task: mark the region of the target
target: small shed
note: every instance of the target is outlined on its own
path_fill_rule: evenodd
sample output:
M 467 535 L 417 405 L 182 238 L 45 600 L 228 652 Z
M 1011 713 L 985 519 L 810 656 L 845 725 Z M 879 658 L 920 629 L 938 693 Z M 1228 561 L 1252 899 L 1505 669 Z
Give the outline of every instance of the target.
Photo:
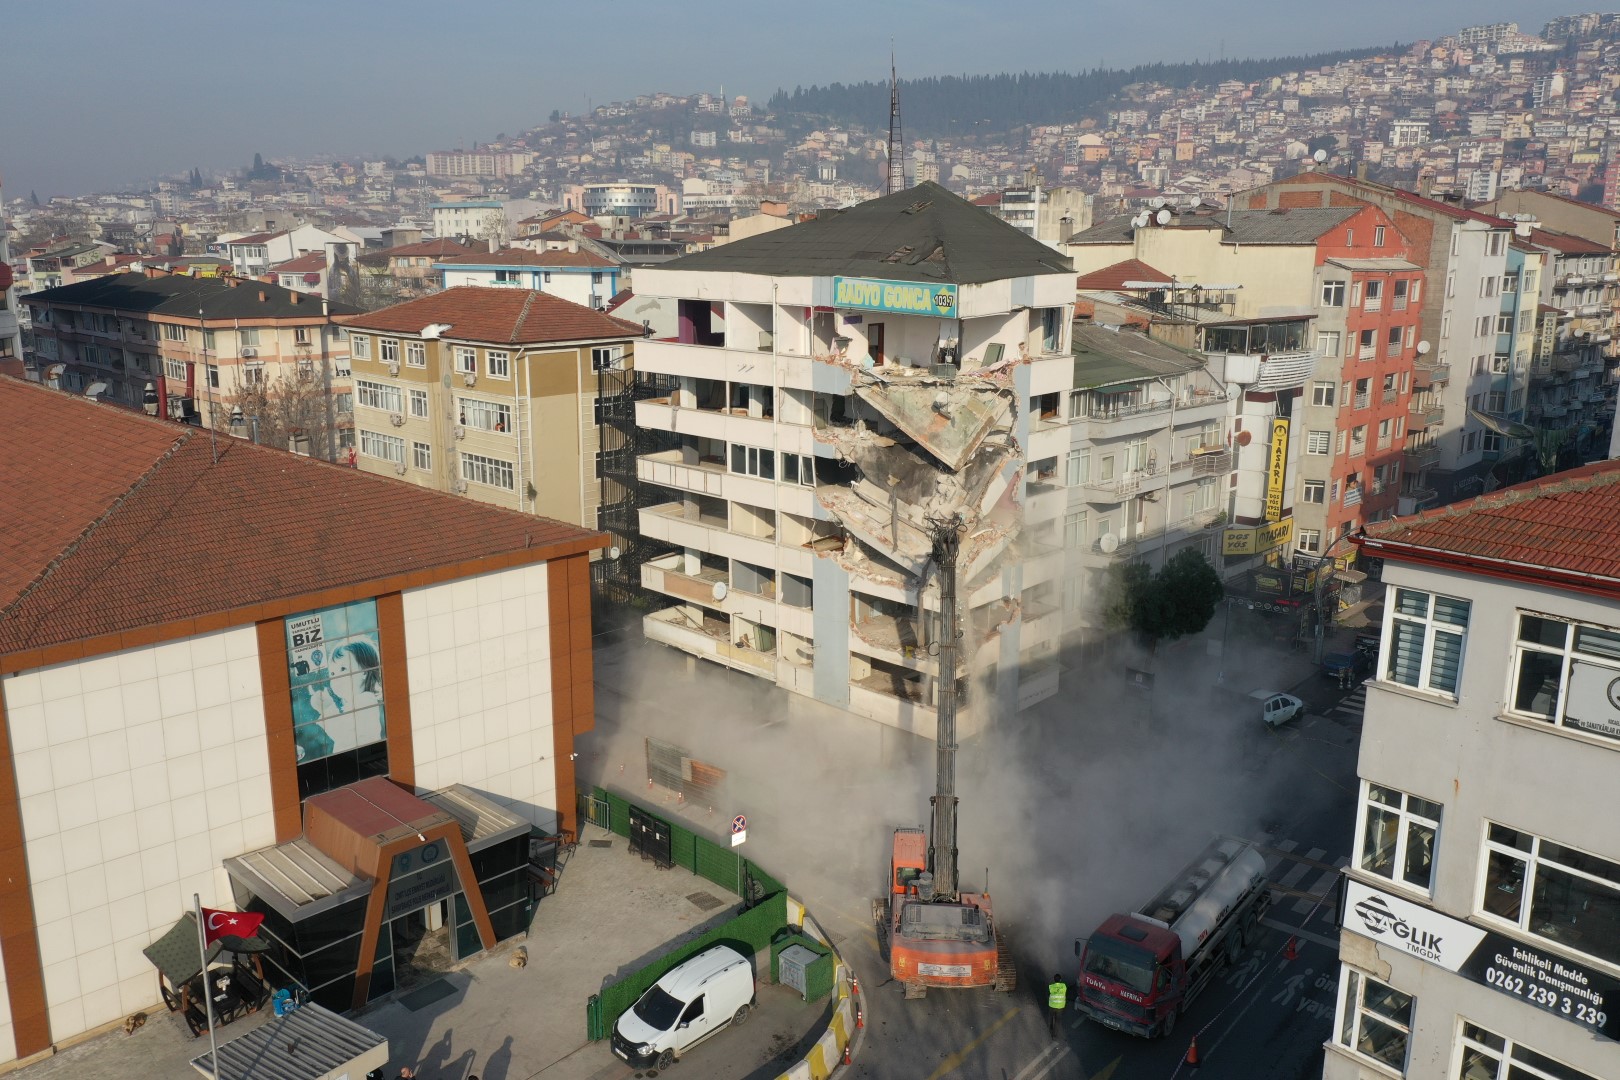
M 160 994 L 170 1011 L 180 1012 L 195 1037 L 206 1031 L 207 1019 L 203 994 L 206 988 L 213 998 L 216 1024 L 225 1025 L 260 1008 L 269 996 L 259 955 L 269 949 L 269 943 L 257 935 L 245 939 L 228 934 L 209 944 L 206 956 L 200 946 L 195 914 L 187 911 L 165 935 L 142 951 L 158 970 Z M 214 965 L 222 960 L 230 965 L 228 970 L 217 969 Z M 203 979 L 205 966 L 210 974 Z
M 314 1003 L 307 1003 L 279 1017 L 269 1018 L 243 1035 L 219 1047 L 219 1080 L 361 1080 L 371 1072 L 382 1069 L 388 1064 L 389 1048 L 385 1037 Z M 202 1076 L 214 1080 L 214 1063 L 212 1051 L 191 1060 L 193 1065 Z

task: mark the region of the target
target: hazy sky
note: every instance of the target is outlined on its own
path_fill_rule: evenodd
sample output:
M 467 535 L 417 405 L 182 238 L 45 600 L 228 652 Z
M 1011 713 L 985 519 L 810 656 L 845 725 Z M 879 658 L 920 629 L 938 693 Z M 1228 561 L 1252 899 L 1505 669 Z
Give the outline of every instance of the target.
M 137 5 L 126 0 L 13 1 L 1 5 L 0 173 L 7 198 L 37 190 L 41 198 L 137 185 L 160 173 L 245 167 L 254 155 L 408 155 L 484 140 L 543 122 L 553 108 L 582 113 L 587 105 L 659 90 L 724 89 L 763 100 L 777 88 L 886 77 L 890 37 L 894 38 L 901 76 L 1064 70 L 1226 56 L 1275 56 L 1437 37 L 1467 24 L 1512 20 L 1534 34 L 1549 17 L 1580 9 L 1567 0 L 1369 0 L 1330 4 L 1315 0 L 1162 0 L 1144 5 L 1062 0 L 822 0 L 810 4 L 704 0 L 557 4 L 549 0 L 260 0 L 163 0 Z

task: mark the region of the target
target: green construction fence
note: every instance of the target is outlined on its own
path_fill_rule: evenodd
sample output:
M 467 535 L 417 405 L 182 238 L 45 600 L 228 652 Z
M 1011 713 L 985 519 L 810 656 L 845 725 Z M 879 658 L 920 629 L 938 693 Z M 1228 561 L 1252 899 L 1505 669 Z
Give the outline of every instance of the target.
M 591 996 L 587 1004 L 587 1038 L 593 1042 L 608 1037 L 617 1018 L 666 973 L 711 946 L 726 944 L 749 956 L 772 947 L 772 938 L 787 922 L 787 892 L 782 883 L 731 849 L 670 821 L 673 862 L 738 896 L 753 896 L 754 905 L 732 919 Z M 592 794 L 610 806 L 611 831 L 628 839 L 630 801 L 599 787 Z M 772 976 L 775 972 L 775 952 L 772 956 Z M 664 816 L 640 807 L 666 821 Z M 819 943 L 807 942 L 813 949 Z
M 807 970 L 805 999 L 810 1002 L 819 1001 L 832 992 L 836 970 L 836 964 L 831 948 L 811 936 L 796 932 L 778 933 L 771 945 L 771 979 L 773 983 L 780 982 L 779 961 L 781 952 L 794 945 L 802 946 L 817 954 L 818 959 L 811 964 Z

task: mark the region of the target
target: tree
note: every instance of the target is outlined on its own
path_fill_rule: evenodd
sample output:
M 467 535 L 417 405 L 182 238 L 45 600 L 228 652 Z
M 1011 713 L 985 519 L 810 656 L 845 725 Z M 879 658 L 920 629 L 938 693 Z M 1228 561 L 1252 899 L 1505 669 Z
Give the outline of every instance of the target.
M 1156 574 L 1144 563 L 1129 563 L 1116 570 L 1106 608 L 1106 617 L 1110 624 L 1130 629 L 1137 634 L 1153 649 L 1162 641 L 1172 641 L 1200 631 L 1210 622 L 1224 595 L 1224 589 L 1218 574 L 1199 551 L 1188 548 L 1169 559 Z
M 236 396 L 235 407 L 241 409 L 244 428 L 238 433 L 259 443 L 327 460 L 334 460 L 338 447 L 335 406 L 319 367 L 315 365 L 305 373 L 295 371 L 272 381 L 263 380 L 243 387 Z M 233 411 L 221 403 L 216 413 L 216 427 L 220 418 L 229 418 Z

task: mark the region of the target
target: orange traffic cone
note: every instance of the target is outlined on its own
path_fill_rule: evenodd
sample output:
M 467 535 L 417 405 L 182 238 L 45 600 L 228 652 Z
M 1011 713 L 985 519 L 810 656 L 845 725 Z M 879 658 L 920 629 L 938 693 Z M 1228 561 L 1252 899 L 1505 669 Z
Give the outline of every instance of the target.
M 1185 1061 L 1188 1066 L 1194 1068 L 1199 1067 L 1199 1055 L 1196 1040 L 1196 1036 L 1194 1036 L 1191 1041 L 1185 1056 Z
M 851 974 L 851 994 L 859 997 L 860 991 L 858 976 Z
M 856 1028 L 860 1029 L 864 1028 L 864 1012 L 858 1006 L 856 1016 Z
M 1290 936 L 1285 946 L 1284 955 L 1284 959 L 1290 961 L 1295 960 L 1298 955 L 1298 941 L 1297 936 Z
M 846 1042 L 843 1049 L 842 1063 L 846 1065 L 852 1064 L 851 1045 L 850 1043 Z

